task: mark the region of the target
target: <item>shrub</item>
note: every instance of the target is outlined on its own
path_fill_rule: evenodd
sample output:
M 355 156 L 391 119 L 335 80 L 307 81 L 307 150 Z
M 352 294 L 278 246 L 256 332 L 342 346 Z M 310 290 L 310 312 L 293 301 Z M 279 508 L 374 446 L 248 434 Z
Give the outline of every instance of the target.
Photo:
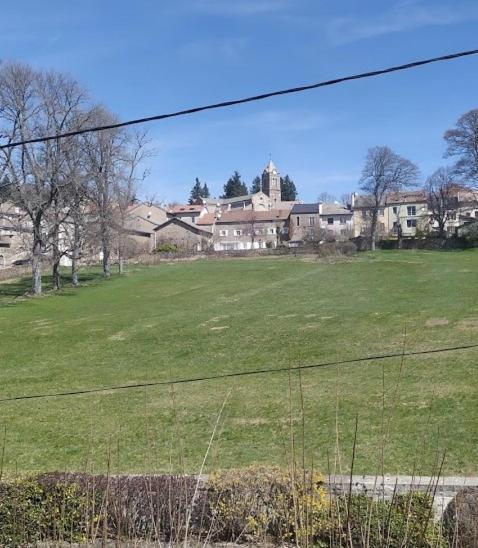
M 478 490 L 475 488 L 465 488 L 458 493 L 448 505 L 443 516 L 443 526 L 451 546 L 458 548 L 476 546 L 478 545 Z
M 4 483 L 0 484 L 0 545 L 5 547 L 18 546 L 35 542 L 41 539 L 41 533 L 44 522 L 43 493 L 41 487 L 35 482 L 31 480 L 24 480 L 11 483 Z
M 247 539 L 253 542 L 263 542 L 269 539 L 275 542 L 286 542 L 295 541 L 299 543 L 316 538 L 322 533 L 326 524 L 328 509 L 328 500 L 320 475 L 308 472 L 304 475 L 299 472 L 295 477 L 289 472 L 276 468 L 254 467 L 248 469 L 226 471 L 214 474 L 210 478 L 207 485 L 207 512 L 212 539 L 227 541 L 237 541 Z
M 156 476 L 113 476 L 59 473 L 53 473 L 40 476 L 37 481 L 44 486 L 63 486 L 63 488 L 73 487 L 89 505 L 89 525 L 97 523 L 93 530 L 101 534 L 105 529 L 111 538 L 142 538 L 172 540 L 182 538 L 196 483 L 195 477 L 166 475 Z
M 376 547 L 388 546 L 393 547 L 411 546 L 418 548 L 446 546 L 438 525 L 433 522 L 433 498 L 423 493 L 411 493 L 395 496 L 393 501 L 381 500 L 374 500 L 365 495 L 353 495 L 350 499 L 350 505 L 348 498 L 343 496 L 336 499 L 331 509 L 331 523 L 328 533 L 328 540 L 333 546 Z
M 155 251 L 155 252 L 160 253 L 174 253 L 179 252 L 179 248 L 177 244 L 165 242 L 158 245 Z

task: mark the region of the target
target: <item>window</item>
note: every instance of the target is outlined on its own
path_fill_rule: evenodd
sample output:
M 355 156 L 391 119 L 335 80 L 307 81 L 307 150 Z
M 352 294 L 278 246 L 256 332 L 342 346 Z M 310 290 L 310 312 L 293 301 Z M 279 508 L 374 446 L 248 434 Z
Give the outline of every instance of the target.
M 334 223 L 334 219 L 333 217 L 329 217 L 328 219 L 327 217 L 327 224 L 329 225 L 333 225 Z
M 223 237 L 228 235 L 228 231 L 223 229 L 219 231 L 220 236 L 224 236 Z
M 296 218 L 296 226 L 299 227 L 300 225 L 300 218 L 298 215 Z
M 410 228 L 416 228 L 417 224 L 417 223 L 416 219 L 407 219 L 407 227 Z
M 398 212 L 398 208 L 397 206 L 393 206 L 392 210 L 393 212 L 393 214 L 397 214 Z
M 309 217 L 309 227 L 313 227 L 315 224 L 315 218 L 313 217 Z
M 474 215 L 476 217 L 478 217 L 478 210 L 475 210 Z
M 340 223 L 341 225 L 345 225 L 347 220 L 346 219 L 345 217 L 341 217 L 340 219 Z
M 269 228 L 268 227 L 267 232 L 270 236 L 271 235 L 275 234 L 275 228 L 273 227 Z
M 408 206 L 407 209 L 407 215 L 411 216 L 415 216 L 416 214 L 416 206 Z M 408 224 L 408 221 L 407 222 Z
M 235 230 L 234 231 L 234 235 L 237 236 L 242 236 L 243 232 L 241 229 L 237 229 Z
M 470 217 L 471 215 L 471 213 L 470 212 L 466 212 L 466 217 Z

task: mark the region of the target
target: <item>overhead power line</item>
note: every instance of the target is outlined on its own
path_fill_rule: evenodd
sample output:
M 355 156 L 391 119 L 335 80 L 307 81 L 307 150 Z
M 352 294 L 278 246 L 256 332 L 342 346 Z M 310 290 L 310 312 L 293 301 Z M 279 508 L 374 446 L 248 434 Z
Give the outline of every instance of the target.
M 410 357 L 478 348 L 478 344 L 473 344 L 419 351 L 403 352 L 376 355 L 324 362 L 315 364 L 309 364 L 296 366 L 275 368 L 268 368 L 215 375 L 180 379 L 165 381 L 157 381 L 88 389 L 72 391 L 16 396 L 0 399 L 0 403 L 26 400 L 74 396 L 150 387 L 167 386 L 217 380 L 266 374 L 322 368 L 326 367 L 396 358 Z
M 0 146 L 0 149 L 8 149 L 22 145 L 49 141 L 94 132 L 140 124 L 193 114 L 205 111 L 229 107 L 268 99 L 273 97 L 297 93 L 324 87 L 331 86 L 350 81 L 369 78 L 395 72 L 402 71 L 434 63 L 452 60 L 478 54 L 478 49 L 474 49 L 408 63 L 377 70 L 341 77 L 334 79 L 296 87 L 269 92 L 244 98 L 220 102 L 167 113 L 105 125 L 97 126 L 59 134 L 29 139 L 8 143 Z

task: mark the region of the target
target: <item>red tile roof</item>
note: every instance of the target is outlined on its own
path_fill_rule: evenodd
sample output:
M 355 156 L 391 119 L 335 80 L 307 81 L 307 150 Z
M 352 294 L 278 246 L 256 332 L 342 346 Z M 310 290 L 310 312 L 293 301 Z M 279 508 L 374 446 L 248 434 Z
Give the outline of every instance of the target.
M 199 225 L 213 225 L 215 221 L 215 214 L 213 213 L 206 213 L 196 220 L 196 224 Z
M 186 204 L 184 205 L 181 204 L 173 206 L 170 210 L 170 214 L 178 214 L 191 212 L 196 213 L 198 213 L 202 211 L 204 207 L 203 205 L 192 205 Z

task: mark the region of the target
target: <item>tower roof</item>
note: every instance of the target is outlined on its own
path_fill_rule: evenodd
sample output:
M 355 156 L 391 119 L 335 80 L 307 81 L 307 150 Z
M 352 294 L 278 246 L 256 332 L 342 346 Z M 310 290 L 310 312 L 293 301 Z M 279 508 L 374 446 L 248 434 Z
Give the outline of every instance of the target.
M 271 173 L 275 172 L 277 173 L 278 171 L 271 159 L 270 159 L 264 171 L 267 173 Z

